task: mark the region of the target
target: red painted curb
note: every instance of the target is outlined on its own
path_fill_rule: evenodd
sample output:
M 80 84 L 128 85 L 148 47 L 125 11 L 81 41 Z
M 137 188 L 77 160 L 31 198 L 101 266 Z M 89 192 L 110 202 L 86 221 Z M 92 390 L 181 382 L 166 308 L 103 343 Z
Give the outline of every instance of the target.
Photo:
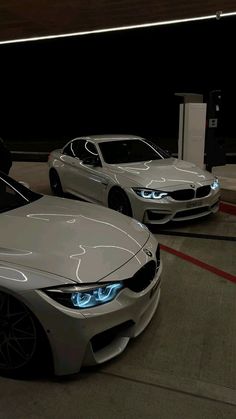
M 193 257 L 181 252 L 162 244 L 160 246 L 162 250 L 172 254 L 197 266 L 208 271 L 226 279 L 234 283 L 236 283 L 236 276 L 221 270 L 217 268 L 199 260 Z
M 223 212 L 233 215 L 236 215 L 236 205 L 226 203 L 222 202 L 220 202 L 220 211 Z

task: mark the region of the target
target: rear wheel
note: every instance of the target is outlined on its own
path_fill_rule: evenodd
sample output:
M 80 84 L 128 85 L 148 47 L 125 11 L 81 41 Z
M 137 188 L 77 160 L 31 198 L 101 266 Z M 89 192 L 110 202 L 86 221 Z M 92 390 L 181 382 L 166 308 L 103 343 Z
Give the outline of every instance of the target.
M 126 194 L 123 190 L 118 188 L 113 188 L 110 192 L 108 200 L 108 207 L 119 212 L 125 215 L 132 217 L 132 209 L 128 198 Z
M 43 360 L 43 366 L 45 363 L 45 353 L 46 347 L 44 343 L 46 344 L 46 338 L 41 327 L 33 315 L 25 305 L 10 295 L 0 292 L 0 370 L 2 374 L 10 375 L 30 373 L 41 368 L 40 361 Z
M 50 182 L 51 189 L 54 195 L 61 196 L 63 195 L 63 192 L 60 180 L 58 173 L 54 170 L 52 169 L 49 174 Z

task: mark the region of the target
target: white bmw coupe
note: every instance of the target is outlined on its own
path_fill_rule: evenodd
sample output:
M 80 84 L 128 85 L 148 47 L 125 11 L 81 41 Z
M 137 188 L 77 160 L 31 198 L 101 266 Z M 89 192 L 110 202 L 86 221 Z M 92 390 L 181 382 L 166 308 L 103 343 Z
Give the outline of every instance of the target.
M 51 188 L 56 195 L 61 195 L 64 191 L 88 201 L 104 205 L 149 224 L 163 224 L 171 220 L 180 221 L 201 217 L 219 211 L 220 190 L 218 180 L 210 173 L 197 167 L 191 163 L 173 158 L 165 151 L 158 147 L 148 140 L 136 136 L 107 135 L 76 138 L 65 145 L 63 149 L 53 151 L 49 157 L 49 173 Z
M 160 296 L 161 265 L 159 246 L 156 240 L 144 225 L 133 219 L 97 205 L 49 196 L 37 194 L 0 172 L 0 371 L 8 374 L 21 372 L 34 366 L 45 364 L 45 355 L 51 354 L 55 374 L 60 375 L 78 372 L 82 365 L 94 365 L 108 360 L 122 352 L 131 338 L 140 334 L 146 327 L 152 318 L 157 308 Z

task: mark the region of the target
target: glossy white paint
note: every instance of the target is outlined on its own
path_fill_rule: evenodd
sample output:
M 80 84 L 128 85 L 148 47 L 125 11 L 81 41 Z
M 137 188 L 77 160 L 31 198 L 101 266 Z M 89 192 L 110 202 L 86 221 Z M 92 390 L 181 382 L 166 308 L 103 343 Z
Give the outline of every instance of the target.
M 84 163 L 77 157 L 73 157 L 65 155 L 62 150 L 56 150 L 51 153 L 49 159 L 49 169 L 56 171 L 60 179 L 63 191 L 72 194 L 85 200 L 107 206 L 109 194 L 113 187 L 119 187 L 125 192 L 131 205 L 133 217 L 143 222 L 154 223 L 165 223 L 173 219 L 177 221 L 188 219 L 195 218 L 216 212 L 219 208 L 220 190 L 211 190 L 207 196 L 184 201 L 178 201 L 169 196 L 157 200 L 149 199 L 145 199 L 137 195 L 132 188 L 139 187 L 147 188 L 166 192 L 170 192 L 192 188 L 195 190 L 202 186 L 211 185 L 214 180 L 214 176 L 210 173 L 201 169 L 192 163 L 170 157 L 165 159 L 145 161 L 134 163 L 107 164 L 104 160 L 99 145 L 101 142 L 138 139 L 144 141 L 140 137 L 120 135 L 113 136 L 105 135 L 103 136 L 96 136 L 76 138 L 72 141 L 83 140 L 87 140 L 88 144 L 94 144 L 96 148 L 103 167 L 97 166 L 92 166 Z M 148 218 L 149 211 L 165 214 L 163 218 L 152 220 Z M 205 211 L 193 214 L 192 208 L 201 208 L 205 208 Z M 187 212 L 181 217 L 179 213 L 183 211 Z
M 64 306 L 46 294 L 45 289 L 53 287 L 76 286 L 82 289 L 90 284 L 94 288 L 104 283 L 119 282 L 131 277 L 150 261 L 156 261 L 157 242 L 145 226 L 135 220 L 101 206 L 55 197 L 43 196 L 35 201 L 12 210 L 0 213 L 0 292 L 11 294 L 26 305 L 34 314 L 44 329 L 52 350 L 55 373 L 59 375 L 77 372 L 82 365 L 90 365 L 106 361 L 122 352 L 130 339 L 143 331 L 155 313 L 160 297 L 160 279 L 162 264 L 158 269 L 154 278 L 146 288 L 140 292 L 135 292 L 125 286 L 111 302 L 95 307 L 81 310 Z M 120 333 L 109 343 L 96 351 L 91 342 L 96 335 L 116 326 L 121 327 Z M 128 328 L 121 324 L 129 322 Z M 152 253 L 147 256 L 147 250 Z
M 8 253 L 1 252 L 6 262 L 18 263 L 42 271 L 51 273 L 80 282 L 94 283 L 99 281 L 134 257 L 144 245 L 149 236 L 149 232 L 140 224 L 128 217 L 119 217 L 116 212 L 107 209 L 103 207 L 61 198 L 45 196 L 30 204 L 2 214 L 0 218 L 0 228 L 1 234 L 4 238 L 4 246 Z M 19 253 L 14 253 L 16 248 Z

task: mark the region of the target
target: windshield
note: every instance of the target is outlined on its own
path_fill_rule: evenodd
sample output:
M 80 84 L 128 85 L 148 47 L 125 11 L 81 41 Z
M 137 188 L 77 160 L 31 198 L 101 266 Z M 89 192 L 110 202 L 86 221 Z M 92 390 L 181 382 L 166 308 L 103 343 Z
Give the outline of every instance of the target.
M 98 143 L 105 162 L 109 164 L 116 164 L 138 162 L 143 161 L 164 159 L 165 158 L 170 157 L 166 152 L 151 142 L 151 141 L 139 139 L 130 139 L 126 140 L 111 141 Z
M 37 193 L 33 192 L 21 184 L 1 172 L 0 173 L 0 213 L 6 212 L 30 203 L 42 197 L 42 195 Z

